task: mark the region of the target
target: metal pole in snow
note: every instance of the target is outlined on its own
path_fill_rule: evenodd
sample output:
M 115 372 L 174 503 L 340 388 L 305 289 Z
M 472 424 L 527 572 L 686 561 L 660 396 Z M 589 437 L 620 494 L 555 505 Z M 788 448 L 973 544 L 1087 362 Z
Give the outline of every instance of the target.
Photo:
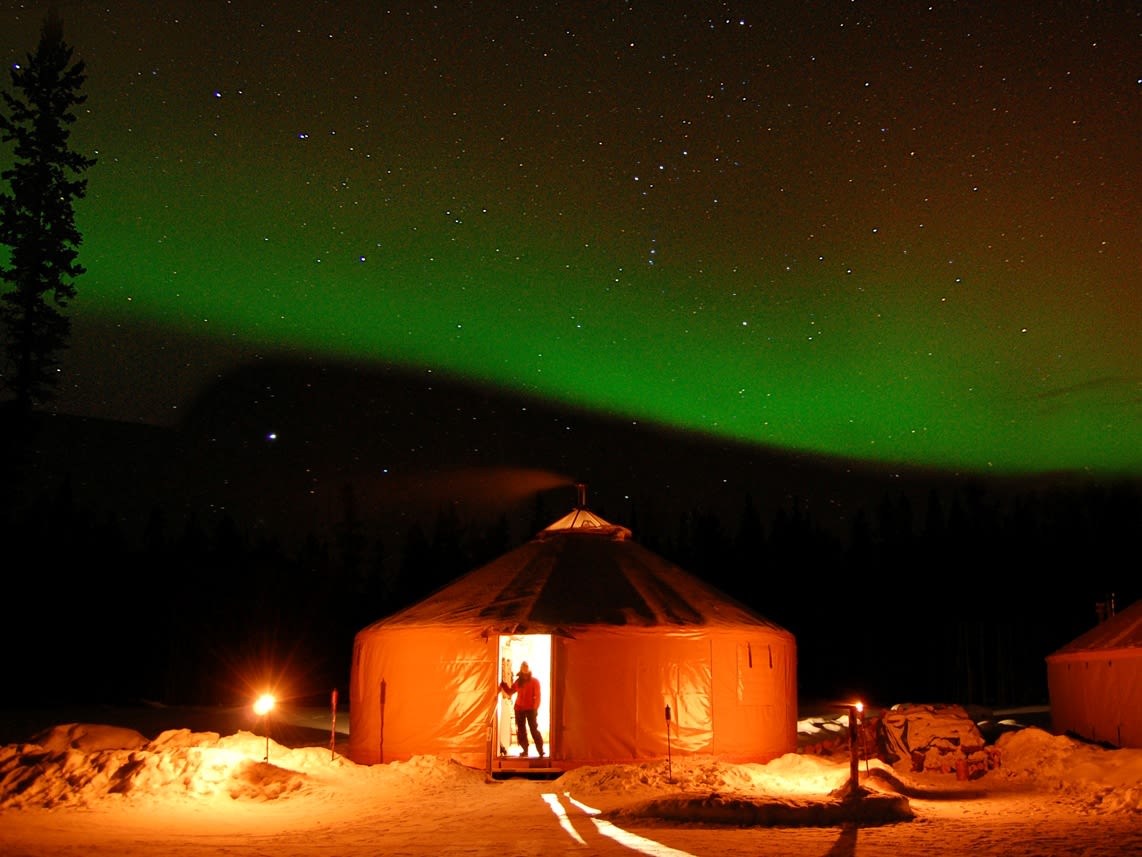
M 836 707 L 847 709 L 848 715 L 848 724 L 850 760 L 850 778 L 847 786 L 849 799 L 855 799 L 861 796 L 863 791 L 859 784 L 859 760 L 860 750 L 858 714 L 863 711 L 863 702 L 857 702 L 850 704 L 840 704 Z
M 848 706 L 848 716 L 850 747 L 850 775 L 849 792 L 851 797 L 855 797 L 860 793 L 859 778 L 859 763 L 860 743 L 858 713 L 862 707 L 860 703 Z
M 333 688 L 331 695 L 331 762 L 335 759 L 336 723 L 338 693 L 337 688 Z

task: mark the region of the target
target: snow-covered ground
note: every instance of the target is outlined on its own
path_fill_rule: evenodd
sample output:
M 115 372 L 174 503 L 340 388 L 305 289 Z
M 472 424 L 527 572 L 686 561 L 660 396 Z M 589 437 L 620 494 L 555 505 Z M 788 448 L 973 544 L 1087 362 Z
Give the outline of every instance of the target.
M 728 764 L 709 757 L 671 758 L 642 764 L 578 768 L 553 779 L 499 779 L 441 758 L 425 757 L 374 766 L 359 766 L 344 758 L 344 726 L 318 714 L 272 730 L 270 735 L 306 736 L 290 747 L 256 730 L 256 722 L 232 732 L 170 728 L 151 736 L 110 715 L 107 723 L 66 722 L 0 748 L 0 854 L 102 857 L 232 855 L 446 855 L 615 854 L 821 857 L 825 855 L 976 855 L 1118 857 L 1142 852 L 1142 750 L 1097 748 L 1031 725 L 1003 732 L 994 743 L 1001 765 L 976 779 L 909 770 L 909 765 L 861 762 L 859 795 L 846 800 L 851 771 L 848 754 L 791 753 L 767 764 Z M 844 724 L 820 717 L 801 722 L 802 733 L 827 732 Z M 218 721 L 226 728 L 242 717 L 233 712 Z M 187 714 L 188 722 L 204 719 L 200 711 Z

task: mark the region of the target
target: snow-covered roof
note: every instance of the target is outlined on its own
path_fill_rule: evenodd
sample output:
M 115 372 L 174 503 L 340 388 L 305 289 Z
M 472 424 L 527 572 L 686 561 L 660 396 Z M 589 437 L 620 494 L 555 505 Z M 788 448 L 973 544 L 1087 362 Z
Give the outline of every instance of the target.
M 1142 650 L 1142 599 L 1125 609 L 1115 614 L 1053 653 L 1052 657 L 1099 651 L 1134 649 Z

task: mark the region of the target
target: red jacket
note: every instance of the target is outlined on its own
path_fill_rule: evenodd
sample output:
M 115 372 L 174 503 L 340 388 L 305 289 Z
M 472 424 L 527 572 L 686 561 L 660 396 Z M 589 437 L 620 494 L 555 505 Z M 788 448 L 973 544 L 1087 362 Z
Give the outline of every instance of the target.
M 539 710 L 541 699 L 540 681 L 533 676 L 525 680 L 518 677 L 511 686 L 501 681 L 500 688 L 504 693 L 516 695 L 514 709 L 518 711 Z

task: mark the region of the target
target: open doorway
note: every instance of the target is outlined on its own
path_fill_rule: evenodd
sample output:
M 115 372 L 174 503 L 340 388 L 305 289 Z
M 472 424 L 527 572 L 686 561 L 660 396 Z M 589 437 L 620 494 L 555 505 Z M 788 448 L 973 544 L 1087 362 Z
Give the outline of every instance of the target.
M 551 635 L 504 635 L 499 640 L 500 681 L 510 684 L 514 681 L 522 663 L 527 662 L 534 678 L 540 682 L 540 706 L 537 717 L 537 724 L 542 735 L 547 756 L 551 758 L 555 749 L 552 745 L 550 731 L 551 651 Z M 496 751 L 500 756 L 517 757 L 520 751 L 514 714 L 514 700 L 501 692 L 497 696 L 497 738 Z M 537 757 L 539 752 L 529 736 L 529 757 Z

